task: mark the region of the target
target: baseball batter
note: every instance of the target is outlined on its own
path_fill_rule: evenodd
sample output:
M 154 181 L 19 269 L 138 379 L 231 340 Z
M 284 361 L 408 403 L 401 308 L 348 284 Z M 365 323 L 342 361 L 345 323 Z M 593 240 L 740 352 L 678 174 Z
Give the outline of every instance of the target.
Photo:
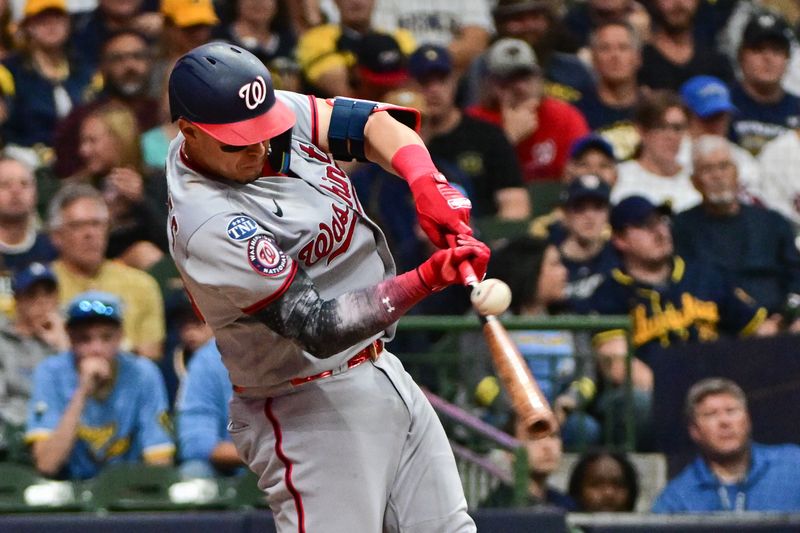
M 231 401 L 229 430 L 242 458 L 260 478 L 280 532 L 474 532 L 450 447 L 434 411 L 395 356 L 385 350 L 382 342 L 391 338 L 397 318 L 433 291 L 458 282 L 458 264 L 467 260 L 482 277 L 490 254 L 487 247 L 469 235 L 469 202 L 447 184 L 412 128 L 419 120 L 414 110 L 343 98 L 326 101 L 310 96 L 273 90 L 269 72 L 253 55 L 231 44 L 211 43 L 194 49 L 176 63 L 169 80 L 170 109 L 182 132 L 171 143 L 167 165 L 170 213 L 168 226 L 172 254 L 196 308 L 213 329 L 236 394 Z M 382 232 L 364 213 L 347 176 L 333 160 L 371 160 L 405 178 L 413 192 L 421 226 L 440 249 L 414 271 L 397 275 Z M 448 236 L 455 236 L 455 246 L 447 247 Z

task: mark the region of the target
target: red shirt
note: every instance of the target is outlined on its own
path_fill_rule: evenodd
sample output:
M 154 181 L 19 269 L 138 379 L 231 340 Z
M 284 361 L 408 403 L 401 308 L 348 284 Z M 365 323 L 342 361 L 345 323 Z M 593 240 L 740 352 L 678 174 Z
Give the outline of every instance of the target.
M 578 109 L 567 103 L 551 97 L 543 97 L 537 111 L 538 127 L 533 133 L 516 144 L 515 148 L 526 182 L 545 179 L 561 179 L 570 148 L 575 140 L 589 133 L 590 129 L 584 117 Z M 466 113 L 473 117 L 487 121 L 502 127 L 502 121 L 500 112 L 479 105 L 468 107 Z

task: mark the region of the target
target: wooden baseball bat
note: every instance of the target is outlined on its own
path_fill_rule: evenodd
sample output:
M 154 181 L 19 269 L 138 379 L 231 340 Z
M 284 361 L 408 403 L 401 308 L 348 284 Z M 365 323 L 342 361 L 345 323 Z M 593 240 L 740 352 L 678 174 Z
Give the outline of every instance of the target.
M 493 315 L 484 316 L 477 313 L 483 324 L 483 333 L 489 348 L 495 369 L 511 400 L 512 407 L 531 437 L 535 439 L 546 437 L 557 430 L 558 424 L 549 404 L 516 345 L 501 322 Z M 458 266 L 464 285 L 472 287 L 479 283 L 470 263 L 464 262 Z

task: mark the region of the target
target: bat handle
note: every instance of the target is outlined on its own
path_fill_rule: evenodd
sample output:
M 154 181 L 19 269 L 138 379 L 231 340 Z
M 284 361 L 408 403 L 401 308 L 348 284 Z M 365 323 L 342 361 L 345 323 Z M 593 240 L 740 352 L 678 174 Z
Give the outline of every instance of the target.
M 467 261 L 463 261 L 458 266 L 459 271 L 463 284 L 470 287 L 478 284 L 479 280 L 471 264 Z M 456 235 L 447 235 L 447 241 L 451 248 L 456 246 Z

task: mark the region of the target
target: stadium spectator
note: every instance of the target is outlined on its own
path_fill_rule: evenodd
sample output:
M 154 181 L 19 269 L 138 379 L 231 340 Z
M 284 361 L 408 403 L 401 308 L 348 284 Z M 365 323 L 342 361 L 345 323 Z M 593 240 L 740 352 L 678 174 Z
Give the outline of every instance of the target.
M 431 154 L 450 161 L 471 179 L 473 190 L 469 196 L 473 204 L 473 216 L 496 216 L 502 219 L 526 219 L 530 213 L 528 190 L 523 186 L 521 172 L 514 150 L 501 130 L 492 124 L 465 115 L 456 104 L 457 79 L 449 53 L 446 48 L 433 45 L 423 45 L 414 52 L 409 61 L 410 72 L 419 86 L 425 101 L 425 111 L 423 115 L 423 134 Z
M 122 328 L 122 303 L 113 295 L 101 292 L 81 293 L 68 304 L 66 325 L 71 347 L 68 351 L 46 359 L 35 368 L 32 398 L 29 403 L 26 442 L 32 445 L 32 454 L 35 467 L 45 476 L 72 479 L 87 479 L 96 476 L 105 464 L 145 461 L 150 464 L 171 464 L 175 448 L 171 438 L 164 385 L 157 367 L 153 362 L 121 350 Z
M 110 213 L 110 229 L 106 257 L 118 259 L 127 265 L 144 270 L 158 262 L 167 250 L 166 223 L 166 188 L 163 173 L 143 176 L 139 135 L 135 117 L 127 107 L 111 103 L 94 110 L 85 117 L 80 127 L 79 151 L 83 167 L 71 180 L 89 183 L 101 190 Z
M 788 130 L 800 126 L 800 97 L 784 90 L 781 83 L 787 69 L 791 39 L 791 31 L 782 18 L 770 13 L 754 14 L 745 28 L 738 54 L 738 60 L 742 81 L 732 84 L 731 99 L 737 110 L 731 126 L 734 141 L 754 155 L 758 155 L 765 143 Z
M 574 466 L 570 475 L 568 487 L 568 494 L 576 504 L 576 512 L 632 512 L 635 508 L 639 493 L 638 475 L 633 465 L 624 454 L 602 450 L 588 452 L 583 455 Z
M 21 427 L 25 423 L 28 402 L 31 394 L 34 368 L 47 356 L 68 349 L 68 340 L 58 303 L 57 280 L 52 270 L 42 263 L 34 262 L 14 274 L 13 283 L 16 312 L 14 320 L 0 322 L 0 421 Z
M 99 64 L 101 52 L 104 44 L 112 34 L 122 30 L 133 30 L 141 33 L 151 40 L 157 40 L 162 30 L 163 21 L 160 14 L 146 9 L 144 0 L 97 0 L 94 9 L 74 16 L 71 44 L 83 62 L 93 69 Z
M 562 443 L 560 435 L 556 433 L 534 440 L 520 422 L 514 422 L 514 433 L 517 439 L 525 446 L 528 462 L 528 490 L 525 496 L 524 506 L 546 505 L 560 508 L 565 511 L 571 511 L 574 507 L 574 502 L 564 494 L 547 483 L 549 478 L 558 469 L 562 459 Z M 481 507 L 509 507 L 514 503 L 512 485 L 502 484 L 488 495 L 486 499 L 481 502 Z
M 686 411 L 689 433 L 699 451 L 699 456 L 666 486 L 654 503 L 652 509 L 654 513 L 744 512 L 751 511 L 796 512 L 800 509 L 800 478 L 797 474 L 800 464 L 800 447 L 794 444 L 764 445 L 751 441 L 751 423 L 745 394 L 737 384 L 725 378 L 708 378 L 694 384 L 687 394 Z
M 644 196 L 655 204 L 668 203 L 674 211 L 678 212 L 692 207 L 700 202 L 701 197 L 690 182 L 690 169 L 680 164 L 678 156 L 682 140 L 688 126 L 687 113 L 678 95 L 670 91 L 656 91 L 643 97 L 637 105 L 634 118 L 641 139 L 636 158 L 622 163 L 618 167 L 619 178 L 612 191 L 612 203 L 617 203 L 624 198 L 634 195 Z
M 786 131 L 764 145 L 758 157 L 758 161 L 760 170 L 762 195 L 765 205 L 779 212 L 791 221 L 795 233 L 800 235 L 800 180 L 796 180 L 796 169 L 800 168 L 800 129 L 792 129 Z
M 713 48 L 713 39 L 700 40 L 695 28 L 700 0 L 654 0 L 652 4 L 652 29 L 649 41 L 643 48 L 643 65 L 639 72 L 639 83 L 651 89 L 670 89 L 676 91 L 685 81 L 694 76 L 703 74 L 716 76 L 726 82 L 731 82 L 735 78 L 728 58 Z
M 387 93 L 409 85 L 408 58 L 403 52 L 398 42 L 392 35 L 384 33 L 369 32 L 360 39 L 357 47 L 354 73 L 351 79 L 354 84 L 354 96 L 358 98 L 375 101 L 384 101 Z
M 109 211 L 100 192 L 86 184 L 67 184 L 52 199 L 49 208 L 49 226 L 54 244 L 59 251 L 59 257 L 52 265 L 59 281 L 59 298 L 62 303 L 68 302 L 76 295 L 89 290 L 101 290 L 118 295 L 125 306 L 126 318 L 123 324 L 123 348 L 155 360 L 161 358 L 165 333 L 163 300 L 156 282 L 149 274 L 105 258 L 110 220 Z
M 321 25 L 310 29 L 300 36 L 296 49 L 297 58 L 305 78 L 315 93 L 321 96 L 354 96 L 356 83 L 353 77 L 353 68 L 356 64 L 360 40 L 368 33 L 387 30 L 379 24 L 372 25 L 373 17 L 374 0 L 335 0 L 340 13 L 340 23 Z M 411 54 L 416 46 L 414 38 L 410 32 L 404 29 L 394 29 L 391 33 L 406 56 Z
M 559 51 L 559 42 L 566 34 L 560 27 L 557 2 L 550 0 L 499 0 L 492 12 L 499 38 L 514 38 L 524 41 L 533 48 L 537 59 L 542 68 L 544 81 L 544 94 L 572 103 L 578 101 L 584 93 L 593 91 L 594 81 L 588 68 L 573 54 Z M 486 53 L 473 62 L 469 70 L 465 101 L 468 105 L 477 102 L 484 90 L 487 73 Z
M 742 288 L 770 313 L 779 313 L 787 308 L 787 300 L 800 294 L 800 257 L 790 223 L 779 213 L 762 207 L 742 204 L 738 197 L 738 173 L 729 142 L 724 137 L 704 135 L 695 140 L 693 146 L 693 183 L 703 197 L 702 204 L 679 214 L 674 219 L 673 232 L 676 250 L 680 255 L 712 263 L 727 274 L 735 285 Z M 800 330 L 800 322 L 787 325 L 794 331 Z
M 515 146 L 525 181 L 561 179 L 570 148 L 575 140 L 589 132 L 585 119 L 577 109 L 568 103 L 543 95 L 543 84 L 542 73 L 533 50 L 527 43 L 518 39 L 504 38 L 494 43 L 487 52 L 487 68 L 489 76 L 487 90 L 482 103 L 467 109 L 467 113 L 477 118 L 486 120 L 502 127 L 509 141 Z
M 279 9 L 278 0 L 235 0 L 234 5 L 234 16 L 230 23 L 218 26 L 214 34 L 215 38 L 227 41 L 246 49 L 252 53 L 273 70 L 271 63 L 278 58 L 292 58 L 297 40 L 291 28 L 282 26 L 277 14 Z
M 567 299 L 571 302 L 590 298 L 599 285 L 610 275 L 611 270 L 620 264 L 617 254 L 609 242 L 608 219 L 610 208 L 610 186 L 596 175 L 583 175 L 572 180 L 562 191 L 563 224 L 565 229 L 565 238 L 558 246 L 562 261 L 568 272 L 568 281 L 566 289 Z
M 34 168 L 51 164 L 53 157 L 52 148 L 54 127 L 58 120 L 66 116 L 76 104 L 80 103 L 84 93 L 91 81 L 92 70 L 68 54 L 67 45 L 70 34 L 70 23 L 64 0 L 27 0 L 20 28 L 24 46 L 4 59 L 0 68 L 0 84 L 8 109 L 8 117 L 1 127 L 6 154 L 19 158 Z
M 57 252 L 47 234 L 41 230 L 36 210 L 37 200 L 36 179 L 28 166 L 14 159 L 0 157 L 0 266 L 0 314 L 10 317 L 13 313 L 14 305 L 11 286 L 11 278 L 13 271 L 23 269 L 32 262 L 48 263 L 57 257 Z
M 633 27 L 624 22 L 607 22 L 598 26 L 592 31 L 589 42 L 592 64 L 596 77 L 596 90 L 585 93 L 575 104 L 585 117 L 590 128 L 608 139 L 614 147 L 616 155 L 621 161 L 632 156 L 639 141 L 639 136 L 633 123 L 634 110 L 640 96 L 640 89 L 637 82 L 637 73 L 641 65 L 641 42 Z
M 649 37 L 651 20 L 649 13 L 642 3 L 632 0 L 586 0 L 588 1 L 570 5 L 564 17 L 564 25 L 581 48 L 591 44 L 591 34 L 606 24 L 615 23 L 631 27 L 642 41 Z
M 448 0 L 360 0 L 375 4 L 373 20 L 376 27 L 392 32 L 399 28 L 410 32 L 417 43 L 434 44 L 447 47 L 452 57 L 457 72 L 462 73 L 486 48 L 494 31 L 489 8 L 490 4 L 487 0 L 463 0 L 459 2 Z
M 209 340 L 199 348 L 188 363 L 187 372 L 182 382 L 176 405 L 176 424 L 181 473 L 183 477 L 190 478 L 212 477 L 234 473 L 243 465 L 227 430 L 228 418 L 228 407 L 233 391 L 229 378 L 214 340 Z
M 154 60 L 152 79 L 153 85 L 149 94 L 155 98 L 159 98 L 166 90 L 165 85 L 172 67 L 178 58 L 194 48 L 211 40 L 214 29 L 220 22 L 213 5 L 212 0 L 162 0 L 160 10 L 163 20 L 163 29 L 161 37 L 161 48 L 159 56 Z
M 595 175 L 602 179 L 609 187 L 613 187 L 617 179 L 617 167 L 613 147 L 601 136 L 594 134 L 588 134 L 576 140 L 570 148 L 570 155 L 565 166 L 564 176 L 562 181 L 567 185 L 577 177 L 585 175 Z M 566 236 L 566 230 L 563 223 L 563 210 L 561 205 L 556 205 L 552 211 L 535 218 L 532 222 L 529 229 L 530 234 L 537 238 L 545 239 L 554 244 L 559 245 Z
M 102 90 L 89 102 L 76 107 L 62 120 L 57 124 L 54 137 L 54 145 L 56 157 L 54 168 L 56 175 L 62 178 L 68 177 L 78 171 L 80 167 L 78 130 L 85 117 L 99 107 L 111 103 L 128 107 L 135 115 L 139 131 L 145 131 L 159 124 L 158 102 L 149 96 L 151 71 L 153 59 L 149 43 L 144 35 L 133 30 L 121 30 L 110 35 L 103 44 L 100 54 L 99 72 L 103 80 Z
M 723 81 L 711 76 L 700 75 L 689 79 L 681 86 L 680 94 L 688 112 L 688 135 L 684 136 L 678 158 L 682 166 L 691 167 L 691 148 L 693 140 L 703 135 L 728 136 L 732 117 L 737 110 L 731 100 L 730 91 Z M 760 172 L 757 161 L 748 151 L 731 142 L 730 148 L 738 170 L 740 191 L 739 196 L 745 203 L 753 203 L 762 199 Z
M 766 320 L 766 310 L 760 307 L 742 290 L 731 285 L 721 272 L 712 266 L 701 262 L 687 261 L 675 254 L 667 208 L 656 206 L 642 196 L 630 196 L 611 209 L 612 243 L 620 254 L 622 264 L 596 291 L 589 304 L 590 309 L 603 314 L 630 314 L 632 321 L 631 337 L 637 358 L 634 362 L 641 360 L 646 363 L 653 351 L 678 343 L 714 341 L 722 334 L 746 336 L 754 333 L 763 335 L 775 333 L 776 325 L 774 319 Z M 614 337 L 601 334 L 597 340 Z

